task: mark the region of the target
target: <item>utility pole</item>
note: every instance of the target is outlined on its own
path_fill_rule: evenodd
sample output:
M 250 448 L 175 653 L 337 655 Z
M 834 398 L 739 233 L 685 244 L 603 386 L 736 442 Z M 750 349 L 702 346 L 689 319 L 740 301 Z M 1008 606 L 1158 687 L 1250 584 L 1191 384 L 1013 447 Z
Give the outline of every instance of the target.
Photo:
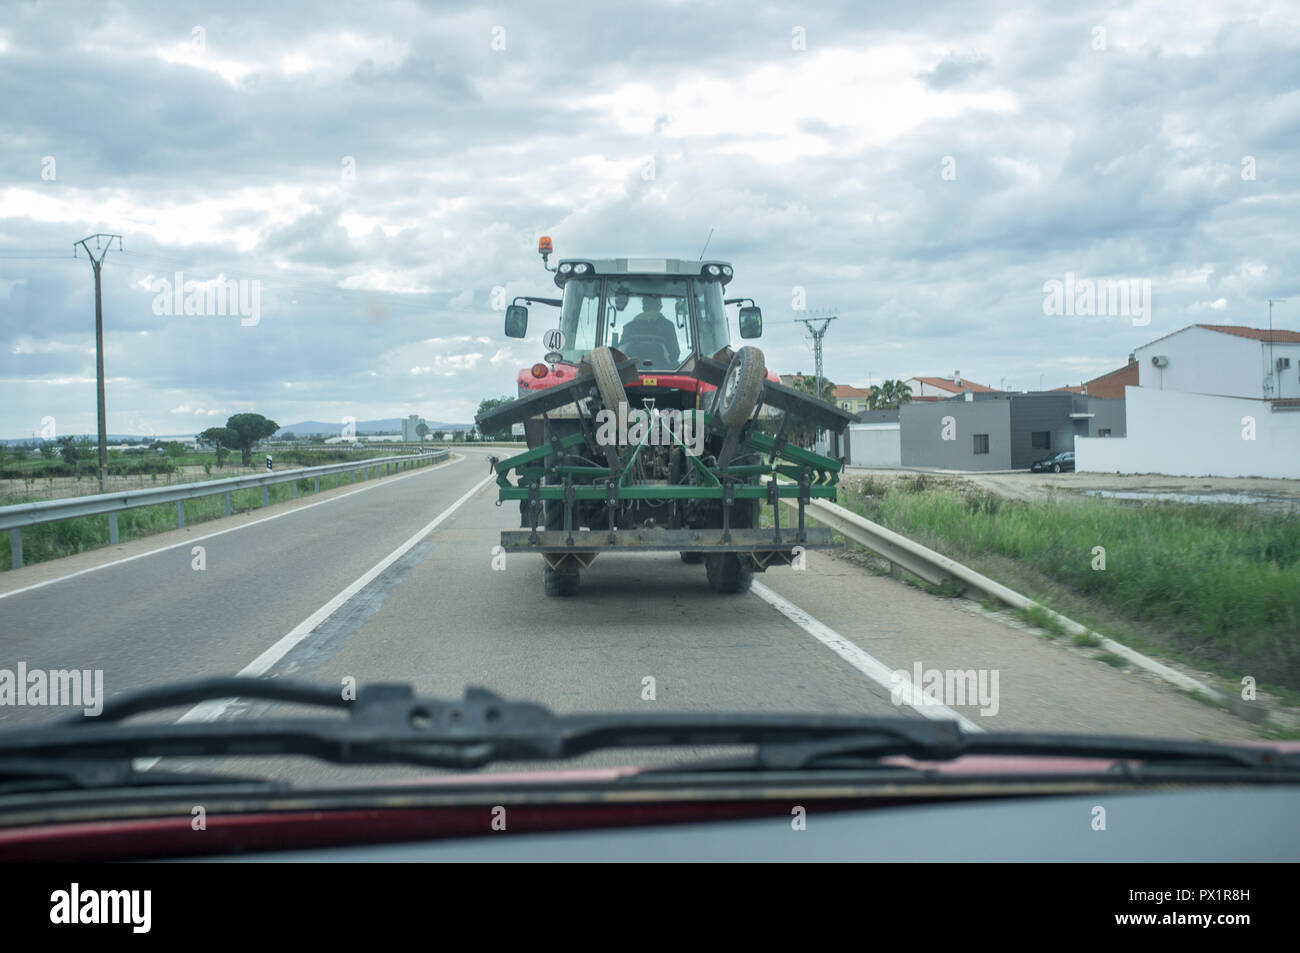
M 812 318 L 795 319 L 795 323 L 804 323 L 811 334 L 814 344 L 816 387 L 815 395 L 819 400 L 823 400 L 823 374 L 822 341 L 830 322 L 837 318 L 833 315 L 824 316 L 820 315 Z M 814 327 L 814 322 L 821 322 L 820 326 Z
M 98 457 L 98 484 L 100 493 L 104 491 L 107 461 L 105 386 L 103 351 L 103 333 L 101 283 L 101 266 L 114 238 L 118 240 L 121 252 L 121 236 L 97 233 L 74 243 L 74 257 L 76 257 L 76 248 L 79 244 L 86 250 L 92 265 L 95 285 L 96 346 L 97 366 Z M 97 258 L 87 243 L 93 238 L 96 243 L 96 252 L 100 250 L 100 238 L 108 240 Z

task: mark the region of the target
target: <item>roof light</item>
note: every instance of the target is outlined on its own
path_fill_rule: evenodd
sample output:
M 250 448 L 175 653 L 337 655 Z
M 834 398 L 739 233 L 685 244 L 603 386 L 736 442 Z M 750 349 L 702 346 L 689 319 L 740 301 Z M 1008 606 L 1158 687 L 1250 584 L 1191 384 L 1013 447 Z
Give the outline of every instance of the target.
M 542 236 L 539 240 L 538 249 L 540 255 L 548 255 L 553 252 L 552 239 L 548 236 Z
M 731 277 L 733 275 L 733 271 L 732 267 L 724 265 L 722 268 L 722 274 L 727 277 Z
M 567 274 L 573 270 L 573 264 L 566 262 L 560 265 L 558 271 L 562 274 Z
M 534 378 L 538 379 L 546 377 L 548 373 L 548 368 L 546 364 L 540 362 L 533 365 L 531 369 L 531 373 Z
M 708 265 L 706 268 L 707 273 L 712 276 L 717 276 L 720 274 L 720 270 L 719 266 L 715 265 Z
M 591 266 L 585 262 L 583 263 L 578 263 L 573 266 L 573 269 L 576 274 L 584 274 L 591 270 Z

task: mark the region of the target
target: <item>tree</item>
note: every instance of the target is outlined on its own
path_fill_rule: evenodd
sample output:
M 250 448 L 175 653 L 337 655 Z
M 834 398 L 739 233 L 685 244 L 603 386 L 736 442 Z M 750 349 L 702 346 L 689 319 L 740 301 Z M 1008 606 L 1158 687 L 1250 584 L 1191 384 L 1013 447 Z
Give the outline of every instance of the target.
M 59 449 L 58 451 L 65 463 L 75 465 L 81 457 L 80 454 L 80 449 L 72 436 L 64 436 L 58 440 Z
M 437 430 L 433 435 L 435 441 L 441 442 L 446 439 L 446 431 L 442 430 Z
M 198 435 L 200 439 L 215 446 L 218 467 L 223 468 L 225 455 L 227 450 L 236 446 L 240 435 L 235 431 L 227 427 L 208 428 Z
M 259 414 L 244 413 L 231 416 L 226 423 L 226 428 L 235 432 L 238 437 L 232 446 L 241 451 L 241 461 L 244 466 L 250 465 L 252 449 L 261 440 L 271 436 L 279 429 L 279 425 Z
M 56 457 L 57 449 L 56 444 L 46 441 L 41 444 L 39 448 L 40 456 L 46 460 L 52 460 Z
M 280 434 L 279 439 L 286 442 L 293 442 L 298 439 L 296 435 L 293 431 L 288 431 Z
M 827 403 L 835 404 L 834 394 L 835 384 L 824 377 L 821 382 L 822 391 L 820 395 L 817 394 L 817 380 L 815 376 L 804 376 L 800 374 L 795 377 L 792 386 L 810 396 L 816 397 Z
M 507 396 L 496 398 L 490 398 L 482 400 L 475 415 L 477 417 L 506 404 L 512 403 L 515 399 Z M 490 440 L 508 440 L 512 437 L 508 427 L 501 431 L 490 434 L 484 434 L 482 438 Z
M 873 385 L 870 389 L 868 400 L 868 407 L 873 410 L 898 409 L 903 404 L 911 402 L 911 390 L 902 380 L 886 380 L 880 385 Z
M 177 441 L 170 441 L 165 445 L 164 449 L 166 456 L 170 459 L 175 460 L 184 455 L 185 450 L 184 445 Z

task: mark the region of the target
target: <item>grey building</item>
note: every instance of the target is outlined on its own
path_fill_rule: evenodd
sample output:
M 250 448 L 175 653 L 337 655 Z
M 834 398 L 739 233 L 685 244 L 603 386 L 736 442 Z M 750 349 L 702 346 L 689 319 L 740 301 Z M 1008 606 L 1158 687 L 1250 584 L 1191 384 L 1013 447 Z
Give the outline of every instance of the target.
M 910 403 L 900 409 L 900 454 L 902 466 L 975 471 L 1021 469 L 1057 451 L 1073 450 L 1075 436 L 1124 436 L 1124 400 L 1082 396 L 1066 392 L 1040 392 L 1017 394 L 999 393 L 969 393 L 944 400 Z

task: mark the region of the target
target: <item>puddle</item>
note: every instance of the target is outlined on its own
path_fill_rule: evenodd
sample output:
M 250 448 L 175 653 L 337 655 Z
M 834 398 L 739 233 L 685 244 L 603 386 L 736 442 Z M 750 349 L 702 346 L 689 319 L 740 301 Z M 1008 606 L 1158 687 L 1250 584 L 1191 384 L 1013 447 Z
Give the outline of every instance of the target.
M 1286 507 L 1295 506 L 1297 501 L 1285 497 L 1245 493 L 1214 492 L 1199 494 L 1175 492 L 1099 490 L 1080 490 L 1082 494 L 1112 499 L 1138 501 L 1146 501 L 1150 500 L 1195 503 L 1252 505 L 1265 504 Z

